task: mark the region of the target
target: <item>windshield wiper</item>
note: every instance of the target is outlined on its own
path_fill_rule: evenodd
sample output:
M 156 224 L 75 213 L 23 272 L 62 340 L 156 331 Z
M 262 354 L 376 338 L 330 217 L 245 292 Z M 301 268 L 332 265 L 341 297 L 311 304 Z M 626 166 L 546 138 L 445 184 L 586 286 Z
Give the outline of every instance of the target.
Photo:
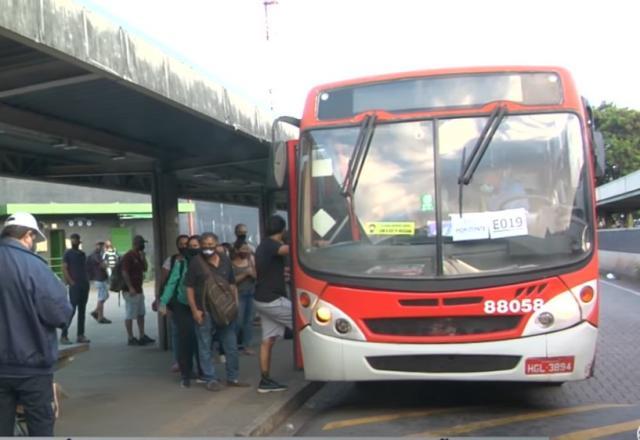
M 347 174 L 344 179 L 341 185 L 341 195 L 346 196 L 353 197 L 367 156 L 375 128 L 376 115 L 367 115 L 363 120 L 358 135 L 349 163 Z
M 466 147 L 463 150 L 460 175 L 458 176 L 459 192 L 459 213 L 462 217 L 462 206 L 463 186 L 468 185 L 472 178 L 485 153 L 502 121 L 507 113 L 507 108 L 499 104 L 492 112 L 489 117 L 469 156 L 468 160 L 466 160 Z

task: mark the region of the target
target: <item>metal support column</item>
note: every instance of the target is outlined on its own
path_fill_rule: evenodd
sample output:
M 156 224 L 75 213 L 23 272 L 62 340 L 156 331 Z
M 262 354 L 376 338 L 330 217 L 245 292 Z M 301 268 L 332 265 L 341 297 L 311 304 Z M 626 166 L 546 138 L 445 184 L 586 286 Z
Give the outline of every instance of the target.
M 265 239 L 267 237 L 266 230 L 266 222 L 269 217 L 274 214 L 276 210 L 275 203 L 275 196 L 273 191 L 264 188 L 262 192 L 259 209 L 259 217 L 260 235 L 261 239 Z
M 155 296 L 159 296 L 162 263 L 169 256 L 175 253 L 175 239 L 179 232 L 178 209 L 178 195 L 177 180 L 173 174 L 163 172 L 160 168 L 156 168 L 153 173 L 152 184 L 152 200 L 154 241 L 155 257 L 154 261 L 155 269 L 155 283 L 156 287 Z M 158 313 L 158 335 L 159 346 L 165 350 L 169 349 L 169 342 L 166 319 Z

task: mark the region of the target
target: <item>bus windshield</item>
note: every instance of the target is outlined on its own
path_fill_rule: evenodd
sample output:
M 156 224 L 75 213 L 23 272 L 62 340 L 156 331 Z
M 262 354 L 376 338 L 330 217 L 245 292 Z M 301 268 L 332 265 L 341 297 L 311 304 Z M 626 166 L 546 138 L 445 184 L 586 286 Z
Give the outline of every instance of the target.
M 469 183 L 460 191 L 459 178 L 464 151 L 471 152 L 487 122 L 488 117 L 462 117 L 447 119 L 377 123 L 361 167 L 358 184 L 352 197 L 346 197 L 341 190 L 360 130 L 359 126 L 308 130 L 303 134 L 299 159 L 300 203 L 299 253 L 301 262 L 310 269 L 330 274 L 366 278 L 424 278 L 482 276 L 529 271 L 577 262 L 590 252 L 593 233 L 581 126 L 578 117 L 571 113 L 547 113 L 543 114 L 509 114 L 502 119 Z

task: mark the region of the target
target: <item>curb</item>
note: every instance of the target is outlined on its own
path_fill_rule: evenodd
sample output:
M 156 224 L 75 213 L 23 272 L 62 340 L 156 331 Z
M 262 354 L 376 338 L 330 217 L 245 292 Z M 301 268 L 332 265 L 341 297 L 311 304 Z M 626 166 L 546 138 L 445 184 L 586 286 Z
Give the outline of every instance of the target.
M 306 382 L 287 399 L 273 403 L 263 414 L 252 422 L 235 433 L 235 437 L 245 437 L 268 436 L 281 424 L 304 404 L 309 399 L 323 387 L 324 382 Z

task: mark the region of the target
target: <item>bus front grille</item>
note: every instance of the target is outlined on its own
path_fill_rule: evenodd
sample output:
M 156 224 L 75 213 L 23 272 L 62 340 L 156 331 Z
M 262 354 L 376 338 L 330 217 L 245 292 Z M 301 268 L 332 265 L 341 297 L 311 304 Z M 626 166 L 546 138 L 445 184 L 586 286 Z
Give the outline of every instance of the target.
M 486 334 L 513 330 L 519 326 L 522 316 L 475 316 L 471 317 L 438 317 L 386 318 L 364 319 L 365 324 L 372 333 L 380 335 L 405 336 L 431 336 L 435 337 L 446 336 L 456 336 Z
M 510 370 L 516 367 L 521 360 L 521 356 L 493 355 L 399 355 L 395 356 L 372 356 L 365 358 L 371 367 L 377 370 L 404 372 L 431 373 L 471 373 L 486 372 Z

